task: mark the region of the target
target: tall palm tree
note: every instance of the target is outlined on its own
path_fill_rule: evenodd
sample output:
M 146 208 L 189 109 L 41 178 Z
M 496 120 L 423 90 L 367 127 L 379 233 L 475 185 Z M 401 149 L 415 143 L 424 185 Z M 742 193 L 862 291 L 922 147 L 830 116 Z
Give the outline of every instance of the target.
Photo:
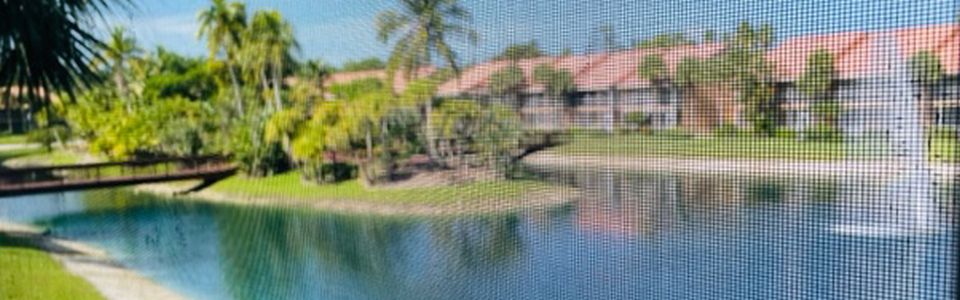
M 125 103 L 126 108 L 128 112 L 132 112 L 132 105 L 126 82 L 126 70 L 128 62 L 143 51 L 138 47 L 135 38 L 127 34 L 127 30 L 124 27 L 118 26 L 111 31 L 110 38 L 105 44 L 101 45 L 102 59 L 99 63 L 107 64 L 117 90 L 118 95 Z
M 566 120 L 563 123 L 567 125 L 571 124 L 574 107 L 578 105 L 576 98 L 571 95 L 576 89 L 572 74 L 568 71 L 564 70 L 559 70 L 548 64 L 540 64 L 534 70 L 534 80 L 544 86 L 544 95 L 552 100 L 563 100 L 563 109 Z
M 245 4 L 237 2 L 228 3 L 223 0 L 213 0 L 211 6 L 199 14 L 198 18 L 200 25 L 198 37 L 207 39 L 207 45 L 211 59 L 215 59 L 221 53 L 225 55 L 227 68 L 229 73 L 233 90 L 235 106 L 238 113 L 243 116 L 244 112 L 239 83 L 235 68 L 236 57 L 241 45 L 241 36 L 246 27 L 246 19 Z
M 465 25 L 471 20 L 470 13 L 460 6 L 457 0 L 401 0 L 401 6 L 396 9 L 390 9 L 380 13 L 376 19 L 378 38 L 384 43 L 395 40 L 394 46 L 387 63 L 387 69 L 389 76 L 400 70 L 408 78 L 416 75 L 416 70 L 421 66 L 431 64 L 435 55 L 457 73 L 459 69 L 456 59 L 456 55 L 449 43 L 448 38 L 453 37 L 460 37 L 465 38 L 472 43 L 476 41 L 476 32 Z
M 17 97 L 29 104 L 31 110 L 47 107 L 54 93 L 63 92 L 72 98 L 77 88 L 89 85 L 102 79 L 91 66 L 91 62 L 99 56 L 98 47 L 103 44 L 93 31 L 91 24 L 111 10 L 111 5 L 115 8 L 128 9 L 131 4 L 124 0 L 6 0 L 0 2 L 0 31 L 0 88 L 11 97 L 13 89 L 17 91 Z
M 937 55 L 928 50 L 917 52 L 910 60 L 910 65 L 914 80 L 922 93 L 920 102 L 921 114 L 921 119 L 926 127 L 931 125 L 932 104 L 934 93 L 934 87 L 943 79 L 944 73 L 942 63 Z
M 807 59 L 805 71 L 797 82 L 797 86 L 801 92 L 811 100 L 811 107 L 816 119 L 815 121 L 825 126 L 835 126 L 838 111 L 832 111 L 838 106 L 834 104 L 833 93 L 836 74 L 834 56 L 829 52 L 822 49 L 818 49 L 811 54 Z
M 642 60 L 637 70 L 640 77 L 650 82 L 655 90 L 658 96 L 662 96 L 661 93 L 663 93 L 669 80 L 665 63 L 663 59 L 660 55 L 652 54 L 648 54 L 642 58 Z
M 325 82 L 334 72 L 334 68 L 321 60 L 317 59 L 312 60 L 308 60 L 302 64 L 300 70 L 301 76 L 310 81 L 313 86 L 319 91 L 321 95 L 325 94 L 326 89 Z
M 396 72 L 401 71 L 408 79 L 416 76 L 420 66 L 430 64 L 436 54 L 459 76 L 459 68 L 454 51 L 448 42 L 448 38 L 453 37 L 465 38 L 472 43 L 476 43 L 477 33 L 466 25 L 471 19 L 470 13 L 461 6 L 457 0 L 400 0 L 400 7 L 381 12 L 376 19 L 378 37 L 383 44 L 395 39 L 394 46 L 387 63 L 387 82 L 391 87 Z M 428 153 L 432 160 L 438 157 L 431 128 L 433 102 L 431 97 L 424 104 L 425 119 L 424 128 Z
M 279 111 L 283 109 L 280 93 L 285 65 L 293 64 L 293 57 L 290 51 L 299 49 L 299 45 L 294 36 L 292 26 L 284 20 L 278 11 L 272 10 L 270 11 L 259 11 L 255 13 L 244 36 L 246 43 L 243 56 L 253 72 L 259 79 L 265 88 L 270 87 L 273 94 L 273 111 Z

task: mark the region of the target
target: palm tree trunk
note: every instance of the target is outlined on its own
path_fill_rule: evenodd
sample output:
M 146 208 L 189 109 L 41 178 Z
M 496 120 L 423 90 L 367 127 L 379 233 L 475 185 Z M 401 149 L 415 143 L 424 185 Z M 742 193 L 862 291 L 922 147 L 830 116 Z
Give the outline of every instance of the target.
M 432 123 L 432 100 L 428 100 L 425 106 L 424 131 L 424 135 L 427 148 L 428 156 L 432 162 L 438 162 L 438 152 L 435 143 L 435 138 L 433 134 Z
M 114 72 L 114 81 L 117 87 L 118 96 L 124 101 L 125 106 L 127 113 L 132 113 L 132 108 L 131 99 L 127 95 L 126 84 L 122 74 L 119 69 Z
M 10 134 L 14 133 L 13 109 L 12 101 L 11 97 L 10 86 L 5 91 L 3 95 L 4 99 L 4 106 L 6 111 L 8 130 Z
M 367 126 L 365 133 L 365 146 L 366 150 L 367 162 L 369 163 L 373 161 L 372 135 L 370 128 L 370 126 Z
M 237 78 L 235 69 L 231 63 L 228 63 L 228 67 L 230 75 L 232 87 L 234 95 L 235 108 L 240 116 L 245 114 L 239 87 L 239 83 Z
M 280 66 L 276 66 L 273 70 L 273 82 L 274 90 L 273 88 L 275 110 L 279 111 L 283 110 L 283 106 L 280 95 L 281 83 L 280 77 L 282 76 L 281 73 Z

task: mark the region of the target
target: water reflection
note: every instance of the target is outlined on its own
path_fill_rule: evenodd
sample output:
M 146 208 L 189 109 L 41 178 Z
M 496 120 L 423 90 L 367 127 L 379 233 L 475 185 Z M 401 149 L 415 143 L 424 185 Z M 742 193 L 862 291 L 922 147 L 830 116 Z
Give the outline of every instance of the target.
M 412 218 L 342 215 L 292 209 L 260 208 L 189 202 L 115 190 L 0 201 L 0 219 L 26 211 L 28 201 L 50 211 L 32 213 L 32 220 L 50 226 L 55 235 L 96 243 L 110 250 L 121 262 L 192 297 L 207 299 L 442 299 L 470 298 L 525 299 L 728 299 L 761 298 L 824 299 L 914 299 L 919 286 L 929 298 L 945 298 L 953 282 L 952 227 L 932 235 L 890 238 L 842 236 L 828 229 L 848 213 L 844 182 L 806 178 L 723 177 L 682 174 L 556 172 L 543 175 L 547 178 L 581 187 L 584 195 L 565 207 L 507 215 L 434 218 Z M 937 199 L 953 197 L 952 188 L 941 187 Z

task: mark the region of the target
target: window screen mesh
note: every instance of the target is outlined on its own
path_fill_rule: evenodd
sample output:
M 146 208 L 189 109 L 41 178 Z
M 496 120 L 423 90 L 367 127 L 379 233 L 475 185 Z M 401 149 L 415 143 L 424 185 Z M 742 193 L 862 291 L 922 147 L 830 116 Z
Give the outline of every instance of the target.
M 0 298 L 23 299 L 484 299 L 953 299 L 957 291 L 957 207 L 960 153 L 960 5 L 955 1 L 512 1 L 434 0 L 399 1 L 110 1 L 85 4 L 21 0 L 0 2 L 0 58 L 0 163 Z

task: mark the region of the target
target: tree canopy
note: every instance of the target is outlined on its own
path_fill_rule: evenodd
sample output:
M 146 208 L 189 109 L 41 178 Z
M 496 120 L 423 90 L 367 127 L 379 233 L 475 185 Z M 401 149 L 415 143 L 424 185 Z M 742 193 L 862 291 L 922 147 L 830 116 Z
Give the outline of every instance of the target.
M 339 71 L 350 72 L 356 71 L 377 70 L 384 69 L 386 65 L 380 58 L 374 57 L 367 58 L 356 60 L 351 60 L 345 61 Z
M 91 62 L 101 57 L 97 50 L 104 44 L 93 31 L 100 15 L 112 8 L 130 8 L 130 3 L 124 0 L 9 0 L 0 2 L 0 52 L 0 89 L 19 89 L 18 97 L 28 100 L 37 106 L 45 105 L 52 98 L 52 94 L 62 92 L 72 97 L 78 87 L 89 86 L 98 82 L 102 79 L 91 66 Z
M 399 70 L 406 78 L 414 77 L 419 67 L 433 63 L 435 59 L 442 61 L 456 73 L 459 73 L 459 65 L 457 61 L 457 56 L 450 44 L 450 38 L 463 38 L 472 43 L 476 42 L 477 36 L 475 31 L 467 26 L 471 19 L 470 13 L 455 0 L 423 0 L 419 1 L 400 1 L 400 7 L 389 9 L 380 13 L 376 18 L 376 26 L 378 39 L 384 43 L 393 42 L 393 48 L 387 62 L 387 72 L 390 79 Z
M 665 48 L 686 45 L 692 45 L 696 42 L 682 33 L 665 33 L 663 34 L 658 34 L 640 41 L 635 44 L 636 48 L 646 49 Z
M 499 55 L 494 58 L 496 60 L 502 60 L 506 59 L 513 60 L 518 60 L 522 59 L 539 57 L 544 55 L 544 54 L 539 47 L 535 41 L 531 40 L 530 42 L 526 43 L 514 44 L 509 46 L 502 51 Z

